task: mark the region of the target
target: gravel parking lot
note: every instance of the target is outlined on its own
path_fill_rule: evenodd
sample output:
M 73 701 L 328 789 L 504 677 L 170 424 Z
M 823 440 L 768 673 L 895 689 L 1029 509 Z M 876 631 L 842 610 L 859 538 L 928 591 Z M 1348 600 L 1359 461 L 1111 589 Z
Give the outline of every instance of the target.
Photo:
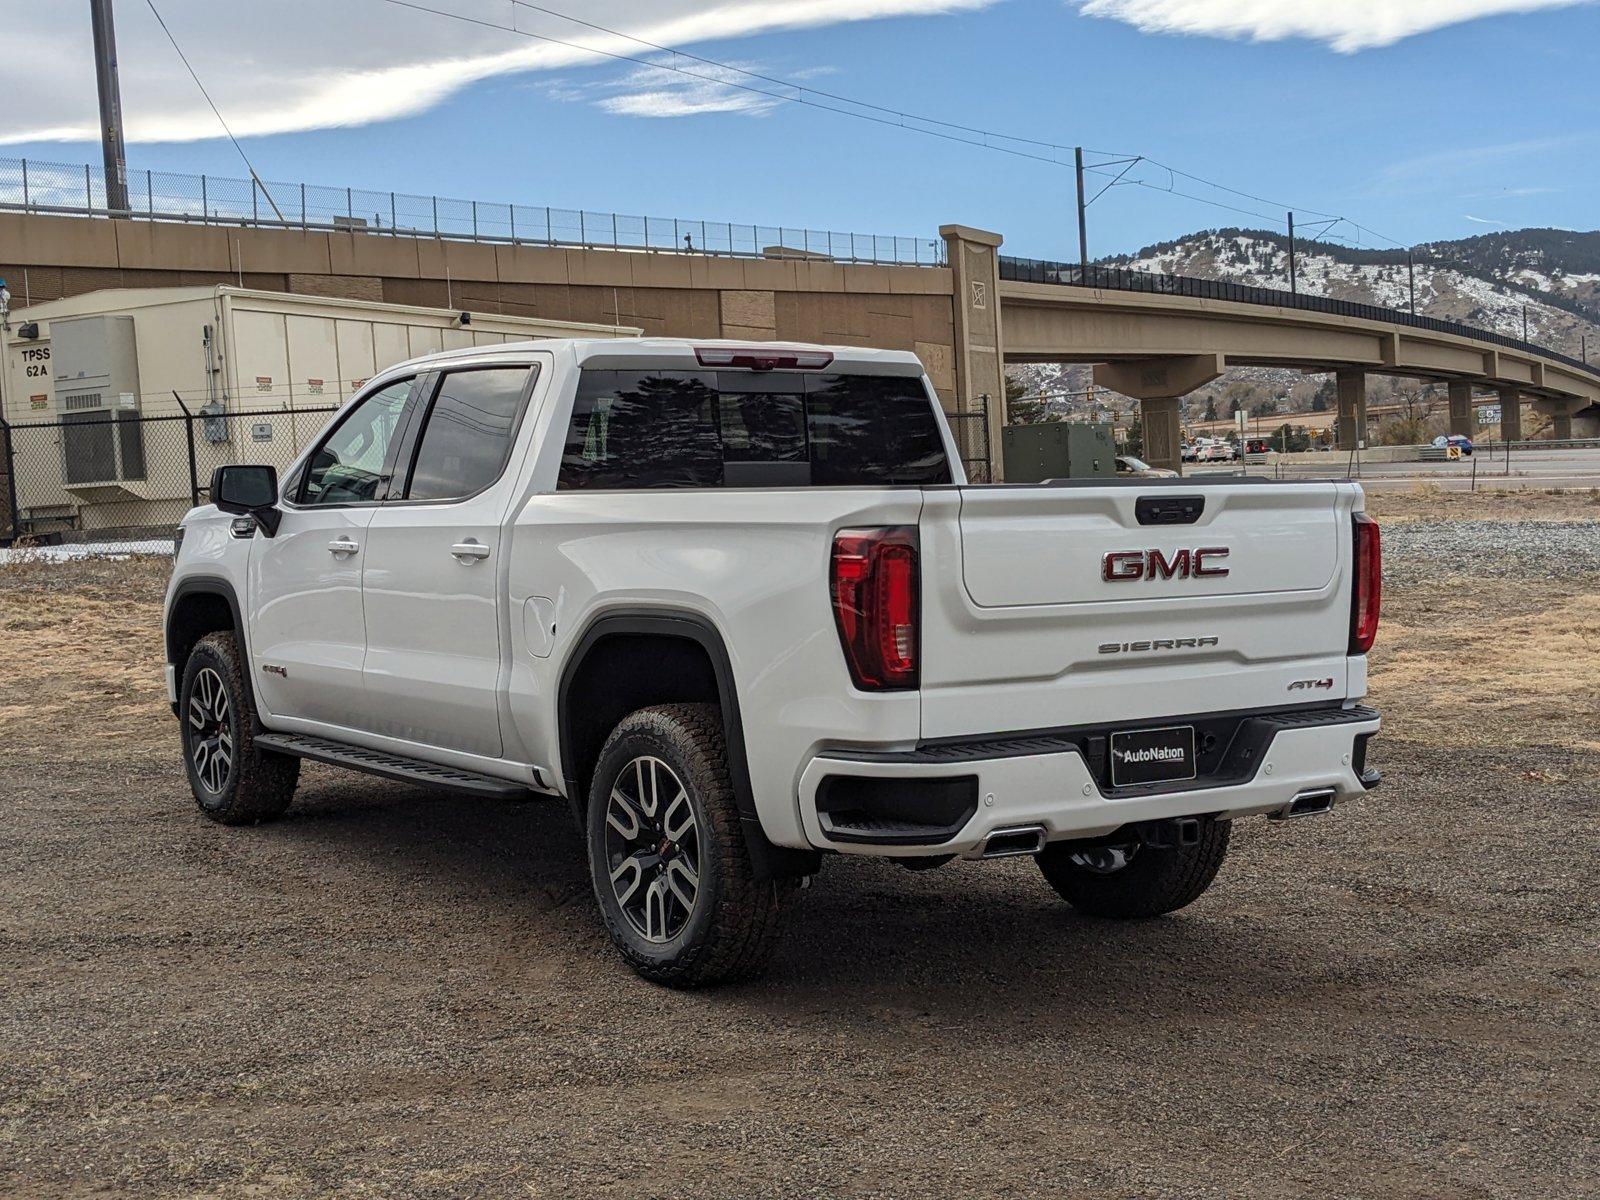
M 1402 587 L 1432 583 L 1454 577 L 1561 581 L 1570 577 L 1583 563 L 1600 563 L 1600 522 L 1449 520 L 1412 522 L 1392 525 L 1385 530 L 1385 584 Z
M 1390 778 L 1379 792 L 1322 820 L 1241 823 L 1218 884 L 1183 914 L 1131 927 L 1074 916 L 1025 861 L 956 865 L 916 875 L 885 864 L 833 861 L 803 897 L 770 975 L 755 984 L 686 995 L 643 985 L 615 958 L 594 914 L 575 833 L 558 804 L 471 802 L 309 766 L 289 820 L 253 829 L 220 829 L 193 812 L 160 687 L 159 600 L 167 566 L 147 560 L 0 565 L 0 1193 L 21 1196 L 660 1196 L 1557 1197 L 1600 1195 L 1600 959 L 1600 524 L 1581 495 L 1494 520 L 1464 498 L 1398 499 L 1385 542 L 1390 584 L 1372 691 L 1387 720 L 1374 757 Z

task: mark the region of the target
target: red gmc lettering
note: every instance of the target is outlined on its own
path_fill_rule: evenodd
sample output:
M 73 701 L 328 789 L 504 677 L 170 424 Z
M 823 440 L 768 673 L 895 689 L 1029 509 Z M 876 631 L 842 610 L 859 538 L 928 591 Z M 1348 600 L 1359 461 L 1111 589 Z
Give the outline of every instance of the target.
M 1124 581 L 1203 577 L 1222 577 L 1230 574 L 1229 567 L 1218 565 L 1216 561 L 1228 557 L 1229 549 L 1225 547 L 1206 547 L 1193 550 L 1181 549 L 1174 552 L 1170 558 L 1161 550 L 1110 552 L 1103 557 L 1102 578 L 1108 581 Z

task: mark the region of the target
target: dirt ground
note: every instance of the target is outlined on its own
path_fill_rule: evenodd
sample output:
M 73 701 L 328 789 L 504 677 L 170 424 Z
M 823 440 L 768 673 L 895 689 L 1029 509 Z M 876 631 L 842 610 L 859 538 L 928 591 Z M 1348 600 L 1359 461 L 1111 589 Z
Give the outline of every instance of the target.
M 1475 492 L 1447 490 L 1436 485 L 1418 484 L 1408 488 L 1373 488 L 1366 493 L 1366 510 L 1382 523 L 1449 520 L 1515 520 L 1600 521 L 1600 490 L 1479 489 Z
M 871 862 L 831 861 L 802 899 L 769 976 L 740 987 L 680 995 L 638 982 L 612 953 L 594 913 L 575 833 L 558 804 L 469 802 L 309 766 L 289 820 L 252 829 L 220 829 L 193 811 L 160 687 L 159 603 L 167 564 L 141 561 L 0 567 L 0 1193 L 17 1196 L 645 1196 L 1566 1197 L 1600 1195 L 1600 821 L 1600 560 L 1559 579 L 1446 580 L 1389 592 L 1371 690 L 1387 721 L 1373 756 L 1389 777 L 1381 790 L 1323 820 L 1241 823 L 1218 884 L 1183 914 L 1131 927 L 1075 917 L 1025 861 L 955 865 L 919 875 Z M 1386 521 L 1484 518 L 1471 498 L 1379 495 L 1371 505 Z M 1534 498 L 1514 519 L 1595 520 L 1589 497 Z

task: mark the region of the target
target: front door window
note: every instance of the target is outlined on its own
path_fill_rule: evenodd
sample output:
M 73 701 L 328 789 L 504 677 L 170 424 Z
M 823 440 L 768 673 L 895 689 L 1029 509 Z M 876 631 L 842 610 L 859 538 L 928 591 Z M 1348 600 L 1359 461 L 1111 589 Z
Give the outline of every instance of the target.
M 413 384 L 411 378 L 394 382 L 358 402 L 316 449 L 309 462 L 298 502 L 306 507 L 366 503 L 377 500 L 398 425 Z

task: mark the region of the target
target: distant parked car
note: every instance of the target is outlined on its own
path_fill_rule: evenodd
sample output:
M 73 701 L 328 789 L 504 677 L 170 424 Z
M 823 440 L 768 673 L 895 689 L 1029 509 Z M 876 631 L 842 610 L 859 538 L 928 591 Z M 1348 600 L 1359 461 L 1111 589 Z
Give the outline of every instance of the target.
M 1115 460 L 1117 475 L 1153 478 L 1176 478 L 1178 473 L 1170 469 L 1153 467 L 1135 456 L 1117 456 Z
M 1194 443 L 1186 442 L 1181 445 L 1180 452 L 1180 459 L 1184 462 L 1190 462 L 1195 461 L 1198 452 L 1198 448 Z
M 1232 443 L 1222 442 L 1201 446 L 1196 457 L 1196 462 L 1232 462 L 1236 457 L 1236 452 Z

